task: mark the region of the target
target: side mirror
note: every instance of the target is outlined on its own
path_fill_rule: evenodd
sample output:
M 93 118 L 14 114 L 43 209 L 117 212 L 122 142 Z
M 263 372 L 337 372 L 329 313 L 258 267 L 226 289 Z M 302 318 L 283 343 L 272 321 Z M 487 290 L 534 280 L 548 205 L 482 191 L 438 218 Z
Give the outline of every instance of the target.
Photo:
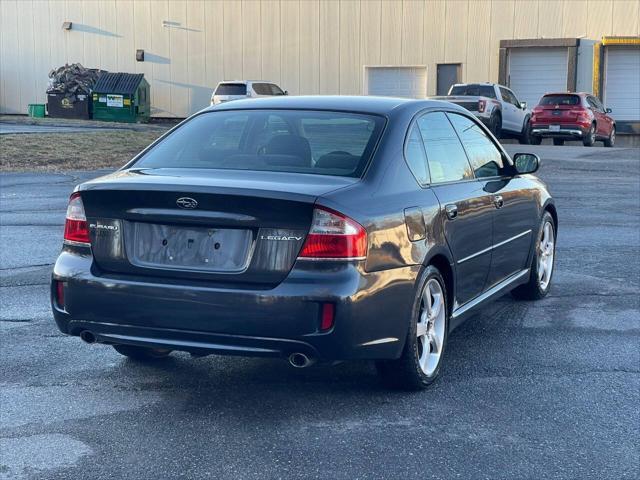
M 516 169 L 519 174 L 528 174 L 535 173 L 539 169 L 540 163 L 540 159 L 537 155 L 529 153 L 516 153 L 513 158 L 514 164 Z
M 284 95 L 289 95 L 289 93 L 286 89 L 284 92 Z
M 526 110 L 527 106 L 527 102 L 520 102 L 520 105 L 521 109 Z
M 605 109 L 606 113 L 612 113 L 612 109 L 611 108 L 607 108 Z

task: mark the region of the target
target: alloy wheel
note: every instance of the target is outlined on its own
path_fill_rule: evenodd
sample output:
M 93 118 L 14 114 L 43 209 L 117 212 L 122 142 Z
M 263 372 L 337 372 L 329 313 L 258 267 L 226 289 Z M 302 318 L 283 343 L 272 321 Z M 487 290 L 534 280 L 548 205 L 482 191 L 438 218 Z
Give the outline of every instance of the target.
M 435 278 L 431 278 L 426 284 L 422 294 L 421 309 L 416 330 L 418 341 L 418 359 L 421 370 L 428 376 L 433 375 L 437 368 L 440 362 L 443 350 L 445 334 L 445 320 L 446 310 L 444 294 L 443 290 L 439 282 Z
M 551 222 L 547 221 L 544 225 L 542 234 L 538 248 L 538 281 L 541 290 L 546 290 L 551 279 L 554 264 L 555 246 L 554 230 Z

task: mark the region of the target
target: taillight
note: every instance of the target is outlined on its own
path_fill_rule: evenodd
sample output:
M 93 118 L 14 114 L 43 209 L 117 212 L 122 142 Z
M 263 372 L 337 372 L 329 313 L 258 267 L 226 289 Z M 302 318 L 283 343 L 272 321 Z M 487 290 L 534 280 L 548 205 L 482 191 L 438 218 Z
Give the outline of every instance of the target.
M 478 103 L 478 109 L 479 113 L 483 113 L 485 111 L 486 105 L 486 101 L 484 100 L 479 100 Z
M 311 227 L 298 258 L 309 259 L 362 259 L 366 256 L 367 248 L 367 235 L 365 229 L 355 221 L 340 213 L 324 207 L 316 207 L 313 212 L 313 218 Z
M 83 204 L 79 193 L 77 192 L 71 195 L 68 206 L 66 216 L 64 234 L 64 240 L 69 242 L 78 243 L 89 245 L 90 243 L 89 229 L 84 210 Z
M 571 115 L 575 115 L 579 117 L 586 118 L 590 117 L 589 116 L 589 111 L 583 108 L 580 108 L 576 109 L 571 109 L 568 113 Z

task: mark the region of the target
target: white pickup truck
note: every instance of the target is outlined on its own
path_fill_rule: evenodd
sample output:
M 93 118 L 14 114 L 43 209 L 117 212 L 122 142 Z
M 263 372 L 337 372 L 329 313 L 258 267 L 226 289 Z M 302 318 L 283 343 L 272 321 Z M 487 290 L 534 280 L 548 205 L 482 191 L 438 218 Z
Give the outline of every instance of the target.
M 512 136 L 518 138 L 522 144 L 530 144 L 530 122 L 531 113 L 525 102 L 520 102 L 511 90 L 501 85 L 490 83 L 471 83 L 467 84 L 455 84 L 451 87 L 447 96 L 431 97 L 435 99 L 447 101 L 458 104 L 471 112 L 483 122 L 498 139 L 502 136 Z

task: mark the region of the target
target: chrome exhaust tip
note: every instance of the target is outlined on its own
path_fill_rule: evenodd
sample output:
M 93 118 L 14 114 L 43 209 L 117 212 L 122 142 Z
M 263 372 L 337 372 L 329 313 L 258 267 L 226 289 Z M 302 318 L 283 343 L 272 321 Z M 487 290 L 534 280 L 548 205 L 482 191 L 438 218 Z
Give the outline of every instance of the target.
M 288 360 L 290 365 L 295 368 L 305 368 L 313 364 L 315 362 L 304 353 L 295 352 L 289 355 Z
M 87 330 L 85 330 L 80 333 L 80 336 L 81 340 L 88 344 L 91 344 L 96 343 L 97 339 L 93 333 Z

